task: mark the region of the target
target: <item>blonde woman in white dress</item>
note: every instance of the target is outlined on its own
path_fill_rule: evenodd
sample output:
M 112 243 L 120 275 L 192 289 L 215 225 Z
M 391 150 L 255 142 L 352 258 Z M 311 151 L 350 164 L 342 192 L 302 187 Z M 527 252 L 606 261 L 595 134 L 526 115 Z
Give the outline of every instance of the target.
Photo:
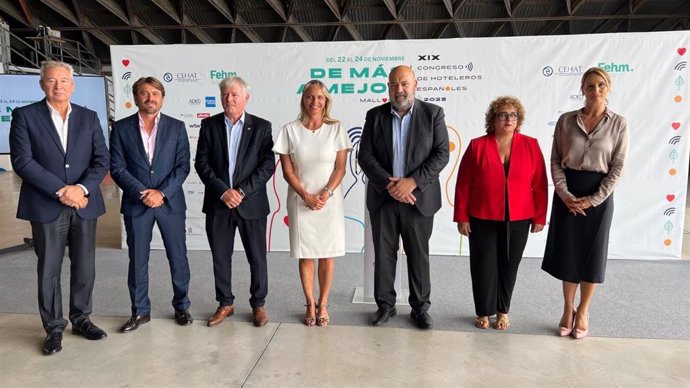
M 334 257 L 345 256 L 345 243 L 342 180 L 345 175 L 347 156 L 352 147 L 346 130 L 340 122 L 329 117 L 332 99 L 322 81 L 312 80 L 307 83 L 303 89 L 298 119 L 283 126 L 276 139 L 273 151 L 279 154 L 284 178 L 289 184 L 286 203 L 288 214 L 291 257 L 299 259 L 299 272 L 306 303 L 306 310 L 303 322 L 308 326 L 327 326 L 330 321 L 328 310 L 328 300 L 334 272 Z M 315 276 L 318 271 L 319 299 L 314 297 Z M 315 263 L 318 258 L 318 270 Z

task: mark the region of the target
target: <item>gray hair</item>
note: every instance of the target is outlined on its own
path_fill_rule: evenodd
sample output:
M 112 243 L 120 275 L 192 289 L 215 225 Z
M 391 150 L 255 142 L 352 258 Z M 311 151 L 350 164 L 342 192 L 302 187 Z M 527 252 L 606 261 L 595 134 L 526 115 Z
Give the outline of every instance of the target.
M 66 69 L 70 72 L 70 77 L 74 77 L 74 71 L 73 66 L 69 64 L 64 62 L 51 60 L 41 62 L 40 75 L 40 81 L 43 82 L 45 77 L 45 74 L 49 69 L 61 67 Z
M 224 90 L 235 84 L 239 84 L 243 88 L 246 95 L 250 95 L 250 88 L 249 84 L 240 77 L 236 76 L 227 77 L 222 80 L 219 85 L 220 92 L 223 93 Z

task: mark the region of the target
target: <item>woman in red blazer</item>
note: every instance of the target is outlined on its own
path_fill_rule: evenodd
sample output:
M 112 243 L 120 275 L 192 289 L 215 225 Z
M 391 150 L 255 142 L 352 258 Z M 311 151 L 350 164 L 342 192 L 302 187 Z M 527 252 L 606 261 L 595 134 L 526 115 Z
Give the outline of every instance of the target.
M 530 229 L 532 233 L 540 232 L 545 224 L 547 207 L 547 181 L 544 158 L 536 139 L 519 133 L 525 117 L 525 111 L 520 101 L 514 97 L 503 96 L 494 100 L 487 110 L 485 124 L 487 134 L 471 141 L 461 161 L 456 186 L 454 221 L 458 223 L 458 231 L 470 239 L 470 266 L 476 315 L 475 326 L 485 330 L 489 325 L 489 317 L 496 314 L 495 329 L 506 330 L 510 325 L 508 314 L 518 268 Z

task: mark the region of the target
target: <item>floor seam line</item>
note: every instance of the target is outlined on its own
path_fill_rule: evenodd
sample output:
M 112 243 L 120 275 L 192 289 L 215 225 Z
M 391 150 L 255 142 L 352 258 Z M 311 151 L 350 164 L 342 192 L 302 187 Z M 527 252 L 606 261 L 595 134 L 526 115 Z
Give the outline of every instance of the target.
M 273 333 L 268 341 L 262 350 L 259 356 L 250 370 L 242 384 L 241 387 L 244 387 L 246 383 L 252 374 L 259 362 L 262 358 L 265 352 L 272 341 L 278 330 L 281 326 L 283 322 L 280 322 Z

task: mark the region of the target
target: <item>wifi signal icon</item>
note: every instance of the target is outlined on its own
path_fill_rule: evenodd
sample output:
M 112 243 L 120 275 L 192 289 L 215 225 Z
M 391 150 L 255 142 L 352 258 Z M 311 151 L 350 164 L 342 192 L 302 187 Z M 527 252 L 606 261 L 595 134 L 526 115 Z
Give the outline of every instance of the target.
M 670 207 L 666 209 L 663 214 L 666 216 L 670 216 L 674 214 L 676 209 L 675 207 Z
M 128 71 L 123 74 L 121 78 L 123 79 L 121 80 L 129 80 L 131 78 L 132 74 L 132 73 Z
M 474 70 L 473 69 L 473 63 L 470 61 L 466 66 L 466 68 L 470 71 Z
M 362 131 L 362 127 L 354 127 L 347 130 L 348 135 L 352 144 L 355 145 L 360 141 Z
M 675 65 L 674 70 L 679 71 L 681 71 L 685 69 L 687 64 L 687 61 L 681 61 Z
M 674 145 L 678 144 L 681 140 L 681 136 L 675 136 L 671 138 L 668 143 L 672 145 Z

